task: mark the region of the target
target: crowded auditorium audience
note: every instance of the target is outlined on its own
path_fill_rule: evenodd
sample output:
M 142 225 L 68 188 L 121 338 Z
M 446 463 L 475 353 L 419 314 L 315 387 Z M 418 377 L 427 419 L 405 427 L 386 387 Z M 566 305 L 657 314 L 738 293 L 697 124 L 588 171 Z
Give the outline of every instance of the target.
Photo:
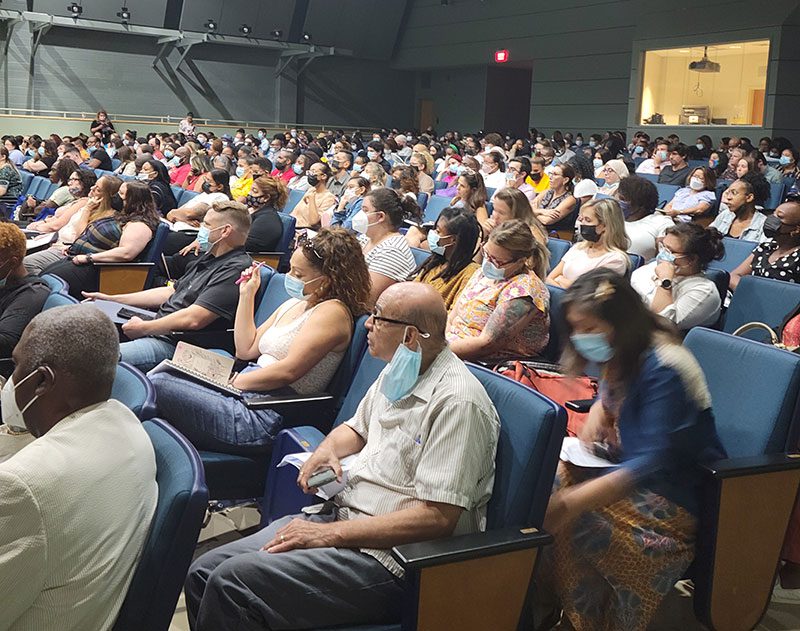
M 320 444 L 305 443 L 310 454 L 296 476 L 300 492 L 314 495 L 311 477 L 329 469 L 345 486 L 323 504 L 279 518 L 254 534 L 211 548 L 183 569 L 189 625 L 196 631 L 399 623 L 405 577 L 391 547 L 485 530 L 495 479 L 500 403 L 465 364 L 547 366 L 559 379 L 599 377 L 592 401 L 555 400 L 586 406 L 572 437 L 609 467 L 583 468 L 561 457 L 543 523 L 528 524 L 553 534 L 532 583 L 529 615 L 552 621 L 536 629 L 645 630 L 657 617 L 658 606 L 691 564 L 703 502 L 697 463 L 725 457 L 701 364 L 680 341 L 698 327 L 725 330 L 726 316 L 753 276 L 800 284 L 800 195 L 797 148 L 786 138 L 713 138 L 638 132 L 580 130 L 524 133 L 394 130 L 247 130 L 216 135 L 188 115 L 173 129 L 147 133 L 118 129 L 102 109 L 83 133 L 71 136 L 5 135 L 0 150 L 0 369 L 4 381 L 0 435 L 0 583 L 10 598 L 0 615 L 0 629 L 111 629 L 144 547 L 157 498 L 153 449 L 135 414 L 110 396 L 116 368 L 122 360 L 156 392 L 151 410 L 203 452 L 267 464 L 291 418 L 288 408 L 248 405 L 258 398 L 314 396 L 358 383 L 363 395 Z M 225 383 L 209 383 L 170 364 L 184 343 L 236 362 Z M 800 603 L 791 554 L 774 592 Z M 796 307 L 776 323 L 778 337 L 797 330 Z M 797 546 L 800 512 L 796 509 L 785 547 Z M 89 485 L 78 504 L 60 498 Z M 381 366 L 363 377 L 360 368 L 376 360 Z

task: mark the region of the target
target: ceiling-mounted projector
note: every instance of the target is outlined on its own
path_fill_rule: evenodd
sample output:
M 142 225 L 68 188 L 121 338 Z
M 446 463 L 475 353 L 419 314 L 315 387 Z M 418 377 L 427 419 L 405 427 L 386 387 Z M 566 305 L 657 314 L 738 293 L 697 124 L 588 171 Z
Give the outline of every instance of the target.
M 704 49 L 704 54 L 701 60 L 690 62 L 688 67 L 690 71 L 705 73 L 719 73 L 721 67 L 719 63 L 709 60 L 707 53 L 707 45 Z

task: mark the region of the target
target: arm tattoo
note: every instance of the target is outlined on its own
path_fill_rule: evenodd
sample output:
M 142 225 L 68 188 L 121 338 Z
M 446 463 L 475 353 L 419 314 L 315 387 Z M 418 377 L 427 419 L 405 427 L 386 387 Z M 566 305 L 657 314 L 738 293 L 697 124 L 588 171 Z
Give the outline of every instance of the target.
M 499 304 L 489 319 L 483 332 L 493 341 L 498 341 L 504 336 L 509 336 L 517 332 L 521 325 L 527 324 L 532 313 L 536 308 L 532 301 L 528 296 L 523 298 L 516 298 Z

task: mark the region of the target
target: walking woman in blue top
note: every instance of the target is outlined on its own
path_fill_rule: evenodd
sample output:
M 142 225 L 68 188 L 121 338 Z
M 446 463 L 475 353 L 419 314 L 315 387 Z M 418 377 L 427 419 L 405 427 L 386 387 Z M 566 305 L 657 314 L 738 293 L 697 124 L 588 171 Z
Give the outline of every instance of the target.
M 548 581 L 563 610 L 562 624 L 577 631 L 645 630 L 663 598 L 685 571 L 693 558 L 700 496 L 697 462 L 725 457 L 716 431 L 707 384 L 696 359 L 684 347 L 666 322 L 650 312 L 623 276 L 599 268 L 579 277 L 564 296 L 564 314 L 570 335 L 563 362 L 571 371 L 581 372 L 589 361 L 601 365 L 601 391 L 579 436 L 584 446 L 620 465 L 612 468 L 584 468 L 562 460 L 543 527 L 556 537 L 539 580 Z

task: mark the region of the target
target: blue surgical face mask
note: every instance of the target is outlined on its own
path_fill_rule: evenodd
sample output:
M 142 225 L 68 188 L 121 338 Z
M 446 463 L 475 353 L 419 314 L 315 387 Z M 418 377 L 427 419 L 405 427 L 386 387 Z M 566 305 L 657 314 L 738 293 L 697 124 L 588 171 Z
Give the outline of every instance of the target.
M 590 334 L 573 334 L 570 338 L 575 350 L 584 358 L 589 361 L 597 363 L 606 363 L 613 357 L 614 353 L 613 349 L 608 342 L 606 335 L 602 333 L 594 333 Z
M 780 164 L 785 166 L 786 165 L 790 164 L 792 162 L 792 158 L 788 156 L 781 155 L 779 159 Z
M 112 146 L 106 149 L 106 151 L 110 158 L 112 158 L 116 155 L 117 151 L 115 147 L 113 146 Z
M 245 168 L 240 166 L 241 167 L 237 167 L 235 172 L 237 177 L 239 178 L 243 177 L 245 170 Z
M 362 171 L 365 165 L 359 164 L 354 164 L 353 166 L 353 170 L 357 173 L 363 172 Z
M 309 296 L 304 293 L 305 284 L 306 285 L 322 277 L 320 276 L 305 282 L 287 273 L 284 277 L 284 288 L 289 296 L 298 300 L 307 300 Z
M 439 245 L 440 239 L 441 238 L 437 231 L 431 229 L 428 233 L 427 238 L 428 244 L 431 252 L 444 257 L 446 246 Z
M 698 143 L 695 145 L 697 149 L 702 151 L 704 148 L 704 144 L 702 143 Z
M 631 213 L 631 203 L 625 200 L 619 199 L 618 203 L 622 211 L 625 218 L 627 218 Z
M 596 170 L 597 169 L 603 166 L 603 164 L 602 159 L 596 158 L 594 159 L 593 160 L 593 166 Z
M 44 156 L 45 154 L 45 150 L 44 146 L 40 146 L 38 149 L 38 153 L 40 156 Z
M 206 252 L 213 248 L 218 241 L 211 243 L 210 240 L 210 233 L 226 226 L 222 226 L 212 229 L 202 225 L 199 229 L 196 239 L 200 247 L 200 252 Z
M 421 365 L 422 355 L 421 348 L 418 343 L 416 351 L 412 351 L 402 342 L 396 350 L 392 359 L 385 370 L 380 389 L 389 401 L 395 402 L 405 397 L 412 389 L 418 378 Z M 404 338 L 407 332 L 409 327 L 405 327 Z
M 505 269 L 496 266 L 487 259 L 485 257 L 482 263 L 482 271 L 483 275 L 492 280 L 504 280 L 506 276 L 505 273 Z
M 368 151 L 367 156 L 369 160 L 374 160 L 378 157 L 378 153 L 373 151 Z
M 595 148 L 597 145 L 596 141 L 592 140 L 590 140 L 589 143 L 589 147 L 591 148 Z
M 168 149 L 163 152 L 165 157 L 168 159 L 170 159 L 174 157 L 174 153 L 173 151 Z
M 644 147 L 640 146 L 636 146 L 634 149 L 634 153 L 638 155 L 638 154 L 642 154 L 644 150 Z
M 658 253 L 656 258 L 658 262 L 663 262 L 674 263 L 676 259 L 676 256 L 662 245 L 660 245 Z
M 298 175 L 302 175 L 304 171 L 302 166 L 296 163 L 295 162 L 292 166 L 293 172 Z

